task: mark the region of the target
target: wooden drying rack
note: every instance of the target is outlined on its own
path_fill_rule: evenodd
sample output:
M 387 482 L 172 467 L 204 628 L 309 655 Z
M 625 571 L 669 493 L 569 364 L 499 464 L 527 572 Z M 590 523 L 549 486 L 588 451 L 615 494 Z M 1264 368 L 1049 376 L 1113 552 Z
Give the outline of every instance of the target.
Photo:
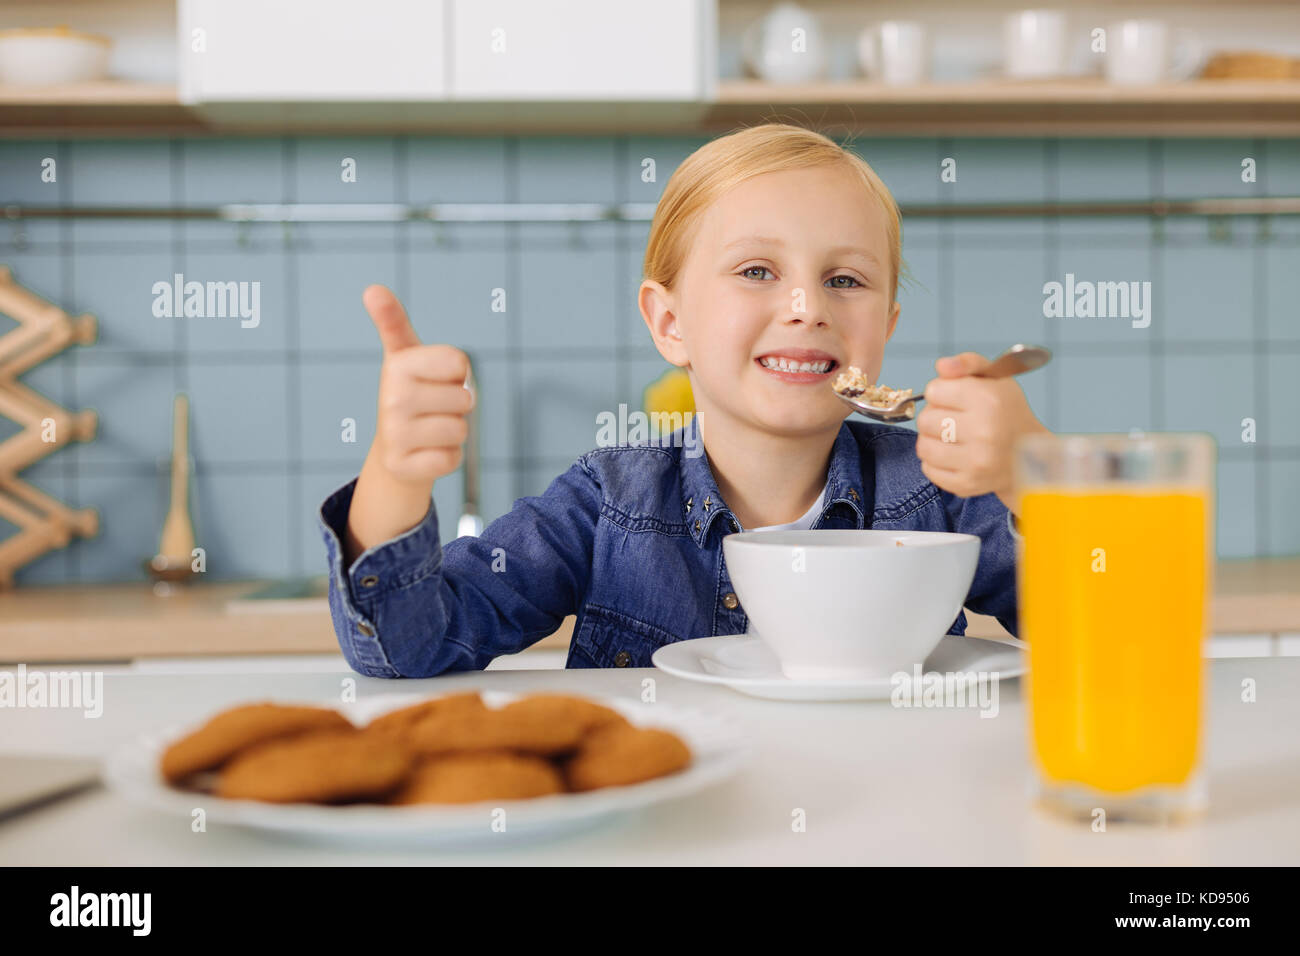
M 10 588 L 17 569 L 51 550 L 66 546 L 73 534 L 90 538 L 98 533 L 98 513 L 93 509 L 72 509 L 17 477 L 18 472 L 72 441 L 89 441 L 96 435 L 97 415 L 90 410 L 73 413 L 18 381 L 19 375 L 73 344 L 89 345 L 96 340 L 97 327 L 95 318 L 87 313 L 75 318 L 16 283 L 9 268 L 0 265 L 0 313 L 18 321 L 18 326 L 0 337 L 0 414 L 18 423 L 23 429 L 0 443 L 0 516 L 18 526 L 19 532 L 0 542 L 0 589 Z

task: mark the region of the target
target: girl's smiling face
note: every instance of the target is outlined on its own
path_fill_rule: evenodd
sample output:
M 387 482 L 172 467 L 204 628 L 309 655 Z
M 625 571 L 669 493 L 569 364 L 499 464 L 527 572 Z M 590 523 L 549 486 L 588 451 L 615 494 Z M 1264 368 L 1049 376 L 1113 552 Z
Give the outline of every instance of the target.
M 797 436 L 837 428 L 850 411 L 833 393 L 830 382 L 851 364 L 860 368 L 875 381 L 898 314 L 884 210 L 850 171 L 832 166 L 758 174 L 720 197 L 700 218 L 675 288 L 671 292 L 655 281 L 643 282 L 640 305 L 662 354 L 673 364 L 690 368 L 696 405 L 706 418 L 723 418 L 774 434 Z

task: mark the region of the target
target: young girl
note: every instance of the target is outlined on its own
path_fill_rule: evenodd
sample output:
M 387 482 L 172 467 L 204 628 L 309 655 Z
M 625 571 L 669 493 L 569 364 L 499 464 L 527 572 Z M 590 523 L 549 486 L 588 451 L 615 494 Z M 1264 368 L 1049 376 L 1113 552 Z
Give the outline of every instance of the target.
M 856 365 L 874 381 L 900 314 L 896 293 L 901 263 L 901 224 L 894 198 L 867 163 L 820 134 L 790 125 L 767 124 L 722 137 L 697 150 L 673 173 L 658 204 L 646 249 L 638 306 L 664 359 L 688 371 L 697 414 L 668 439 L 596 449 L 583 455 L 539 496 L 525 497 L 478 535 L 440 544 L 431 493 L 434 481 L 459 467 L 472 395 L 464 386 L 469 368 L 466 354 L 448 345 L 421 345 L 399 303 L 387 289 L 373 285 L 363 297 L 384 347 L 376 435 L 359 476 L 326 498 L 319 519 L 330 562 L 330 609 L 343 654 L 353 669 L 371 676 L 418 677 L 484 667 L 497 656 L 521 651 L 577 614 L 567 667 L 648 667 L 653 651 L 668 642 L 746 632 L 748 620 L 730 584 L 722 546 L 724 535 L 763 527 L 900 529 L 969 532 L 982 538 L 979 565 L 965 605 L 1016 631 L 1014 543 L 1010 520 L 1013 442 L 1022 434 L 1043 430 L 1014 380 L 973 377 L 987 361 L 973 352 L 938 360 L 915 431 L 853 419 L 830 385 L 839 372 Z M 964 634 L 964 614 L 950 631 Z

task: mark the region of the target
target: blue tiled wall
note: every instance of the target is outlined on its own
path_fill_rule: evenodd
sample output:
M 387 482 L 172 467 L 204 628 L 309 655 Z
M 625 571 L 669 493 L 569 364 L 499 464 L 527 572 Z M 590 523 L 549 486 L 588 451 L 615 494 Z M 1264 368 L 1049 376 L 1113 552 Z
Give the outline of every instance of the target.
M 664 369 L 635 306 L 647 224 L 527 225 L 235 225 L 210 222 L 45 221 L 0 225 L 0 257 L 22 283 L 72 312 L 92 311 L 101 326 L 97 345 L 69 350 L 24 375 L 25 382 L 69 407 L 98 409 L 101 433 L 93 444 L 68 447 L 22 473 L 24 478 L 73 505 L 100 509 L 101 535 L 46 556 L 19 572 L 19 584 L 140 579 L 142 561 L 155 551 L 166 507 L 171 398 L 180 389 L 191 395 L 195 519 L 212 575 L 223 578 L 319 574 L 324 561 L 313 513 L 325 495 L 357 472 L 371 438 L 380 352 L 359 293 L 375 281 L 396 289 L 425 341 L 450 341 L 473 354 L 480 388 L 484 517 L 502 514 L 519 495 L 536 493 L 594 443 L 596 412 L 639 403 L 642 387 Z M 913 279 L 901 288 L 902 320 L 887 353 L 882 381 L 923 385 L 935 355 L 967 348 L 990 353 L 1014 341 L 1042 341 L 1058 353 L 1053 368 L 1023 381 L 1039 417 L 1056 430 L 1208 429 L 1220 440 L 1218 552 L 1230 556 L 1300 554 L 1300 217 L 1225 221 L 1121 219 L 905 220 L 905 256 Z M 0 142 L 0 203 L 211 205 L 224 202 L 655 201 L 672 170 L 703 138 L 304 138 Z M 859 140 L 853 146 L 875 166 L 901 203 L 1300 194 L 1300 140 Z M 1120 321 L 1042 318 L 1042 285 L 1069 272 L 1083 279 L 1152 281 L 1155 313 L 1147 330 Z M 202 280 L 261 280 L 262 320 L 254 330 L 228 319 L 156 320 L 149 287 L 177 272 Z M 461 486 L 455 474 L 434 489 L 444 538 L 454 536 Z M 36 170 L 46 155 L 58 159 L 58 183 L 40 183 Z M 941 184 L 936 169 L 944 156 L 957 159 L 957 182 Z M 340 182 L 341 157 L 358 160 L 357 183 Z M 1258 422 L 1258 442 L 1242 443 L 1240 422 L 1249 416 Z M 490 311 L 490 289 L 508 289 L 507 312 Z M 641 182 L 641 158 L 656 158 L 658 183 Z M 357 443 L 340 442 L 340 419 L 358 422 Z M 1241 159 L 1258 162 L 1258 183 L 1241 183 Z

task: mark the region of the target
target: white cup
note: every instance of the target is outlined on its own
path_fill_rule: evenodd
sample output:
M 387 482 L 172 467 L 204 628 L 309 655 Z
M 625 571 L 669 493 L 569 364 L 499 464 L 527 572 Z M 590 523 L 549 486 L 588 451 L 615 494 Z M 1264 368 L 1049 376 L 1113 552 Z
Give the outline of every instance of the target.
M 888 85 L 915 85 L 929 79 L 929 44 L 925 28 L 921 23 L 910 21 L 886 21 L 862 31 L 859 40 L 859 61 L 865 76 Z
M 1180 31 L 1178 50 L 1175 58 L 1172 32 L 1162 20 L 1128 20 L 1109 25 L 1106 35 L 1105 76 L 1110 83 L 1126 85 L 1154 84 L 1170 79 L 1186 79 L 1198 72 L 1204 61 L 1204 51 L 1191 35 Z
M 1007 77 L 1019 79 L 1057 77 L 1067 72 L 1066 33 L 1065 13 L 1055 10 L 1024 10 L 1009 15 L 1004 19 L 1003 48 L 1005 73 Z
M 822 77 L 826 70 L 827 54 L 826 42 L 817 15 L 793 3 L 783 1 L 744 31 L 741 41 L 743 59 L 752 74 L 772 83 L 789 84 L 813 81 Z

